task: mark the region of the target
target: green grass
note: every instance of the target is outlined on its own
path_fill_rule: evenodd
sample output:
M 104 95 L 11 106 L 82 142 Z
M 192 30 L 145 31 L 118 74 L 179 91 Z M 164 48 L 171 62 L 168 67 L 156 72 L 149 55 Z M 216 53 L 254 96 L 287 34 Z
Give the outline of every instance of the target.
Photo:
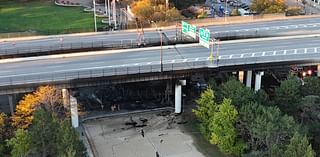
M 84 32 L 93 31 L 93 17 L 92 12 L 87 13 L 83 11 L 83 7 L 65 7 L 57 6 L 51 1 L 33 1 L 29 2 L 13 1 L 7 1 L 3 2 L 0 2 L 0 33 L 21 32 L 30 31 L 34 31 L 38 34 L 58 34 L 65 33 Z

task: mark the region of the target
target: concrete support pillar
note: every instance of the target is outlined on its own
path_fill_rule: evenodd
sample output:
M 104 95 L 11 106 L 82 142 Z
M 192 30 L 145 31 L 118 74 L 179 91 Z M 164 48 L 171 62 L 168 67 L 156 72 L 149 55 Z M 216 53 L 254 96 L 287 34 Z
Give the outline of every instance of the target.
M 182 105 L 181 106 L 181 102 L 182 94 L 181 96 L 182 90 L 182 86 L 180 84 L 176 84 L 175 87 L 175 113 L 181 113 Z
M 76 98 L 71 95 L 70 94 L 69 90 L 67 89 L 62 89 L 63 104 L 66 109 L 70 109 L 71 114 L 71 118 L 72 126 L 75 128 L 79 127 L 79 122 L 78 113 L 77 102 Z
M 13 99 L 13 95 L 8 95 L 8 99 L 10 110 L 11 115 L 15 114 L 14 113 L 14 108 Z
M 63 104 L 66 109 L 69 109 L 70 101 L 70 97 L 69 90 L 67 89 L 62 89 L 62 92 Z
M 264 72 L 258 72 L 256 73 L 255 82 L 255 91 L 257 91 L 261 89 L 261 81 L 262 77 L 264 74 Z
M 175 89 L 175 113 L 181 113 L 182 111 L 182 86 L 186 85 L 186 80 L 180 80 L 177 84 L 176 82 Z
M 77 102 L 76 98 L 70 95 L 70 102 L 71 112 L 71 116 L 72 126 L 75 128 L 79 127 L 79 123 L 78 114 Z
M 246 86 L 250 88 L 251 88 L 252 76 L 252 72 L 250 69 L 248 72 L 247 70 L 246 81 Z
M 244 81 L 244 71 L 239 71 L 238 74 L 238 78 L 241 83 L 245 82 Z
M 320 64 L 318 65 L 317 66 L 317 77 L 320 77 Z M 319 3 L 320 1 L 320 0 L 318 1 Z

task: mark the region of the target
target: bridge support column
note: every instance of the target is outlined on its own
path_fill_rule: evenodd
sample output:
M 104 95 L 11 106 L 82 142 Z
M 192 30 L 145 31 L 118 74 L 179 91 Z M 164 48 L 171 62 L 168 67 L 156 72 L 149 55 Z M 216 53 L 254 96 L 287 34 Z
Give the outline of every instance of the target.
M 70 97 L 69 90 L 67 89 L 62 89 L 62 95 L 64 108 L 69 109 L 70 107 L 69 108 L 70 102 Z
M 317 66 L 317 77 L 320 77 L 320 64 L 318 65 Z M 319 0 L 318 2 L 320 2 Z
M 67 89 L 62 89 L 63 104 L 65 108 L 70 109 L 71 114 L 71 118 L 72 126 L 75 128 L 79 127 L 78 109 L 77 106 L 77 99 L 71 95 L 69 90 Z
M 8 99 L 10 110 L 11 115 L 15 114 L 14 113 L 14 108 L 13 99 L 13 95 L 8 95 Z
M 70 102 L 71 112 L 71 116 L 72 126 L 75 128 L 79 127 L 78 111 L 77 104 L 77 99 L 74 97 L 70 95 Z
M 238 79 L 242 84 L 244 81 L 244 71 L 239 71 L 238 74 Z
M 252 72 L 250 69 L 248 72 L 247 70 L 246 81 L 246 86 L 250 88 L 251 88 L 252 80 Z
M 186 85 L 186 80 L 179 80 L 177 84 L 176 82 L 175 89 L 175 113 L 181 113 L 182 111 L 182 106 L 181 101 L 182 103 L 181 99 L 182 101 L 182 86 Z
M 257 91 L 261 89 L 261 81 L 262 77 L 264 74 L 264 72 L 258 72 L 256 73 L 255 82 L 255 91 Z

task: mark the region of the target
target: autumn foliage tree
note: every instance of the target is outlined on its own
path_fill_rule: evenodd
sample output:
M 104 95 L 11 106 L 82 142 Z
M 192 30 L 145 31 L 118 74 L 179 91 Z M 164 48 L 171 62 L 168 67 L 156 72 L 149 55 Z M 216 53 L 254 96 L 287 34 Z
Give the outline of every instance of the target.
M 36 109 L 41 107 L 50 112 L 54 112 L 58 114 L 63 114 L 64 110 L 62 103 L 62 99 L 61 92 L 56 89 L 55 87 L 51 86 L 42 86 L 44 87 L 40 87 L 33 93 L 25 95 L 23 99 L 19 102 L 16 108 L 16 111 L 12 117 L 12 126 L 16 127 L 17 128 L 26 129 L 31 124 L 33 119 L 33 115 Z
M 181 18 L 180 12 L 175 8 L 174 7 L 170 9 L 165 7 L 165 1 L 149 0 L 138 0 L 131 5 L 132 9 L 132 11 L 135 15 L 138 18 L 142 21 L 149 21 L 147 22 L 156 21 L 173 21 Z
M 286 8 L 286 5 L 284 0 L 254 0 L 252 1 L 251 10 L 252 10 L 258 13 L 268 14 L 273 13 L 284 13 Z

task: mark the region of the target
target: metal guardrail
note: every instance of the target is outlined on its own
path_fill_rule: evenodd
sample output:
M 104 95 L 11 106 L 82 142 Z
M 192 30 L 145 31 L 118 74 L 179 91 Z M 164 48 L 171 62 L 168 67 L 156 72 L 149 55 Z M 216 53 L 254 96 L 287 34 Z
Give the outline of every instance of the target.
M 5 48 L 0 49 L 0 57 L 10 56 L 21 55 L 26 56 L 34 54 L 38 55 L 42 55 L 55 54 L 55 51 L 79 50 L 84 49 L 95 49 L 99 48 L 108 49 L 116 49 L 135 48 L 140 47 L 136 40 L 130 40 L 108 41 L 102 40 L 100 41 L 96 41 L 84 42 L 86 41 L 67 43 L 62 42 L 46 46 L 36 46 L 31 49 L 28 47 L 17 47 L 13 46 L 12 48 L 8 49 L 3 49 Z M 272 35 L 267 31 L 271 31 L 268 29 L 244 29 L 240 31 L 239 30 L 233 31 L 216 32 L 212 32 L 214 37 L 220 39 L 246 38 L 255 37 L 260 37 Z M 164 41 L 164 43 L 169 44 L 176 44 L 188 42 L 197 42 L 199 41 L 184 36 L 182 37 L 178 31 L 176 37 L 171 37 Z M 145 38 L 144 42 L 146 46 L 151 45 L 160 45 L 160 40 L 159 36 L 154 38 Z M 140 44 L 143 45 L 143 43 Z M 273 29 L 276 30 L 278 29 Z
M 113 48 L 117 49 L 130 48 L 135 48 L 139 47 L 139 46 L 136 40 L 126 40 L 112 41 L 108 41 L 100 40 L 102 41 L 98 41 L 84 42 L 86 41 L 68 43 L 60 42 L 62 43 L 57 43 L 47 46 L 37 46 L 31 48 L 33 49 L 30 49 L 30 47 L 13 47 L 9 49 L 0 49 L 0 56 L 17 55 L 25 54 L 25 55 L 33 53 L 51 52 L 58 51 L 69 50 L 73 50 L 101 48 Z M 160 42 L 160 40 L 157 36 L 157 38 L 147 38 L 144 43 L 151 44 L 155 44 Z M 171 38 L 170 41 L 173 41 L 176 40 Z

